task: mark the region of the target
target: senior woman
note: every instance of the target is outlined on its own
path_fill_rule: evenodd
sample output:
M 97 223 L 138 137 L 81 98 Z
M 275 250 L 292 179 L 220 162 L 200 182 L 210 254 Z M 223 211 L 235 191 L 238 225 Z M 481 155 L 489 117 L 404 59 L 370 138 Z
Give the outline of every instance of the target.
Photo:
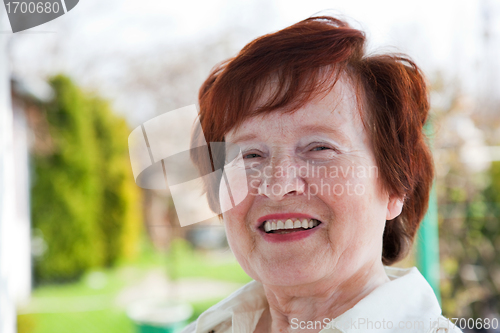
M 237 56 L 217 66 L 202 85 L 199 95 L 200 121 L 207 142 L 235 143 L 241 150 L 246 176 L 248 193 L 242 202 L 222 214 L 229 244 L 240 265 L 254 280 L 202 314 L 184 332 L 393 332 L 434 332 L 440 329 L 454 330 L 453 325 L 444 318 L 431 288 L 416 268 L 396 269 L 388 266 L 404 258 L 410 248 L 418 226 L 426 211 L 433 175 L 433 161 L 422 130 L 428 116 L 429 104 L 424 77 L 416 65 L 405 55 L 368 55 L 364 53 L 365 35 L 341 20 L 326 15 L 307 19 L 280 31 L 259 38 L 246 45 Z M 221 204 L 219 196 L 209 195 L 210 204 L 216 211 Z M 219 184 L 205 184 L 208 189 Z M 201 170 L 203 165 L 193 157 Z

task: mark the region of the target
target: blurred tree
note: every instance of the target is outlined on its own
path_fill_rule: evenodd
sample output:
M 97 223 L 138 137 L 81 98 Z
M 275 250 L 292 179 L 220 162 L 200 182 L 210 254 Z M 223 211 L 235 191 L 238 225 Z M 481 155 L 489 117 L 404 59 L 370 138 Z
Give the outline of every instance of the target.
M 483 311 L 482 315 L 488 312 L 498 318 L 500 311 L 500 161 L 494 161 L 489 170 L 490 183 L 483 194 L 487 213 L 481 230 L 487 238 L 486 246 L 482 245 L 485 249 L 483 252 L 483 265 L 488 268 L 485 272 L 487 280 L 487 284 L 491 290 L 491 294 L 487 296 L 478 312 Z
M 96 152 L 98 159 L 98 175 L 102 193 L 102 198 L 99 206 L 100 210 L 97 218 L 104 242 L 104 264 L 110 266 L 119 258 L 123 256 L 130 257 L 136 252 L 141 223 L 140 197 L 138 188 L 134 181 L 130 165 L 128 150 L 128 136 L 130 131 L 124 119 L 116 116 L 110 108 L 108 103 L 98 98 L 94 98 L 88 101 L 92 111 L 93 124 L 98 145 Z
M 32 193 L 32 215 L 33 227 L 40 230 L 47 247 L 45 252 L 35 263 L 35 277 L 41 280 L 64 280 L 77 277 L 88 268 L 103 264 L 103 240 L 97 222 L 99 210 L 98 204 L 101 199 L 101 191 L 97 172 L 98 161 L 95 153 L 98 147 L 87 100 L 80 90 L 67 78 L 59 76 L 51 80 L 56 96 L 54 101 L 43 110 L 49 124 L 53 145 L 51 153 L 34 156 L 35 175 Z
M 500 236 L 499 210 L 500 202 L 500 164 L 493 163 L 490 170 L 488 157 L 478 153 L 484 152 L 487 145 L 499 144 L 488 140 L 495 124 L 485 118 L 489 114 L 482 111 L 474 100 L 468 99 L 454 83 L 440 81 L 439 76 L 434 85 L 431 97 L 433 101 L 433 114 L 435 125 L 435 148 L 434 153 L 436 169 L 439 212 L 441 275 L 441 288 L 443 312 L 446 317 L 481 318 L 498 317 L 500 290 Z
M 55 92 L 55 100 L 48 105 L 42 106 L 48 124 L 52 145 L 51 149 L 42 152 L 35 150 L 33 158 L 34 166 L 34 176 L 32 194 L 32 214 L 33 228 L 42 235 L 46 246 L 45 252 L 34 261 L 35 276 L 38 281 L 62 281 L 76 278 L 89 268 L 113 264 L 120 256 L 133 254 L 138 240 L 138 230 L 141 224 L 140 191 L 135 185 L 128 160 L 127 139 L 129 131 L 124 120 L 114 115 L 104 100 L 84 94 L 68 77 L 56 76 L 50 82 Z

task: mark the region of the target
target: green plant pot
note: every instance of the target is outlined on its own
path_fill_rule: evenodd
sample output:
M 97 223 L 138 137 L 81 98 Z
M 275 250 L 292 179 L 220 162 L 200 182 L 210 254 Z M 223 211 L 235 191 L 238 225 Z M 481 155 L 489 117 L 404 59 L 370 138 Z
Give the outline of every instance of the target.
M 130 319 L 135 323 L 138 333 L 175 333 L 179 332 L 187 325 L 187 321 L 193 313 L 192 307 L 186 303 L 158 300 L 144 300 L 133 304 L 128 308 L 127 313 Z

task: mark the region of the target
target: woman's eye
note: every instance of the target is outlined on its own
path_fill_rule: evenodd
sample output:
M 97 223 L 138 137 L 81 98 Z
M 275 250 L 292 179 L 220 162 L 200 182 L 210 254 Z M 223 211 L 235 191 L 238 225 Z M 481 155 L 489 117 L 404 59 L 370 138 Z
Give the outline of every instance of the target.
M 243 155 L 245 156 L 242 158 L 247 159 L 259 157 L 261 156 L 255 153 L 251 153 L 249 154 Z
M 310 150 L 314 151 L 317 151 L 330 149 L 329 147 L 323 146 L 316 146 L 318 147 L 314 147 L 314 148 Z

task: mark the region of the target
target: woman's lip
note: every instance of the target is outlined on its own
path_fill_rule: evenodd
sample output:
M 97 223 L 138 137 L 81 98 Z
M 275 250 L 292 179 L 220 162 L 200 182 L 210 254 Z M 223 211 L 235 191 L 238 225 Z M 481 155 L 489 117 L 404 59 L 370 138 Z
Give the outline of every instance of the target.
M 257 221 L 256 229 L 257 228 L 259 228 L 262 224 L 264 222 L 268 220 L 274 219 L 278 220 L 279 219 L 298 218 L 315 219 L 319 221 L 320 220 L 308 214 L 300 213 L 277 213 L 275 214 L 271 214 L 260 217 Z
M 283 234 L 271 233 L 267 233 L 259 228 L 258 230 L 262 235 L 263 239 L 269 242 L 276 243 L 291 241 L 300 240 L 305 238 L 311 235 L 318 229 L 322 226 L 321 222 L 319 225 L 311 229 L 306 229 L 289 233 Z

